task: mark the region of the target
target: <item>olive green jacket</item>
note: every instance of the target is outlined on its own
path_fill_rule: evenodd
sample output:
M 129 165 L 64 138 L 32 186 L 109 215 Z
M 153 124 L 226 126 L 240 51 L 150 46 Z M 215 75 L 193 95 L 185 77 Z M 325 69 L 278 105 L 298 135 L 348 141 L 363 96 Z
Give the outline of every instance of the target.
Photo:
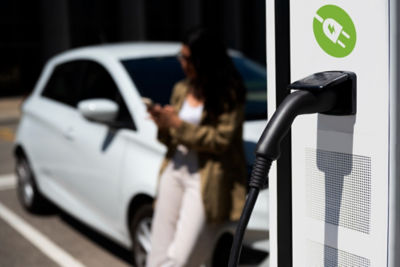
M 201 189 L 207 220 L 211 223 L 219 223 L 228 220 L 239 220 L 245 200 L 246 192 L 246 169 L 242 135 L 243 130 L 244 112 L 243 104 L 229 112 L 225 112 L 215 118 L 211 116 L 203 109 L 200 125 L 196 125 L 185 122 L 177 129 L 160 130 L 157 138 L 169 148 L 160 171 L 161 174 L 169 162 L 173 158 L 177 144 L 182 144 L 198 153 L 198 163 L 201 180 Z M 186 97 L 189 87 L 187 81 L 181 81 L 175 85 L 171 99 L 171 104 L 176 110 L 180 110 Z

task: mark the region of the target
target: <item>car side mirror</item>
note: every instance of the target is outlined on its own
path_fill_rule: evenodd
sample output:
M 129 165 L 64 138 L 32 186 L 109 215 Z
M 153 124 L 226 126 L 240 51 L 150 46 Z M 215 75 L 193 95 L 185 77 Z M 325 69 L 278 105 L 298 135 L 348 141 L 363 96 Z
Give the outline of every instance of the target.
M 77 107 L 82 116 L 91 121 L 107 124 L 114 122 L 119 112 L 119 107 L 117 103 L 108 99 L 90 99 L 84 100 L 78 103 Z

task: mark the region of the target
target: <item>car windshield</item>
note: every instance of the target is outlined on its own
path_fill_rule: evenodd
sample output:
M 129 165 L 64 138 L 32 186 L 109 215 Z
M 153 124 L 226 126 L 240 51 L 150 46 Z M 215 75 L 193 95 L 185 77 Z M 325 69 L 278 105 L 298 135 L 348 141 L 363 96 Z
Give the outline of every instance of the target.
M 126 69 L 142 97 L 146 97 L 151 99 L 156 103 L 163 105 L 168 104 L 173 86 L 178 81 L 184 79 L 184 75 L 179 62 L 175 56 L 164 56 L 162 57 L 157 57 L 133 59 L 122 60 L 122 64 Z M 245 58 L 239 57 L 232 57 L 233 61 L 236 67 L 242 76 L 245 85 L 247 89 L 247 95 L 245 112 L 246 114 L 246 120 L 265 119 L 267 115 L 266 74 L 265 68 Z

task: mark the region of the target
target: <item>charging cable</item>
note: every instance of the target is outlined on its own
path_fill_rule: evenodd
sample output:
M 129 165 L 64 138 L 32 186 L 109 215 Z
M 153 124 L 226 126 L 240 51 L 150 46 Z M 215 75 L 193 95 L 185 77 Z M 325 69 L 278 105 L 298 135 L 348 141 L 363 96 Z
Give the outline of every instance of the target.
M 238 264 L 242 245 L 243 237 L 253 209 L 257 199 L 259 192 L 267 182 L 269 169 L 273 161 L 279 158 L 280 154 L 280 143 L 289 130 L 294 120 L 298 115 L 305 114 L 322 113 L 336 115 L 348 115 L 355 114 L 356 109 L 355 102 L 356 75 L 352 72 L 334 71 L 329 71 L 314 74 L 294 83 L 290 85 L 290 89 L 299 89 L 288 95 L 279 106 L 269 121 L 260 138 L 257 144 L 255 153 L 256 157 L 251 176 L 249 186 L 249 191 L 235 235 L 228 264 L 229 267 L 236 267 Z

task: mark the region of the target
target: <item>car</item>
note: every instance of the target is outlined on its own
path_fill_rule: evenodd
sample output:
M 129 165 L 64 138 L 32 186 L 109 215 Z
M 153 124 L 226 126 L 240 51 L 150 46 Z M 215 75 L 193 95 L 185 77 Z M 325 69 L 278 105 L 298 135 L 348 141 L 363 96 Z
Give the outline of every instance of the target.
M 141 42 L 92 46 L 71 50 L 58 55 L 48 61 L 33 91 L 23 104 L 21 120 L 18 127 L 15 144 L 16 169 L 19 199 L 24 208 L 32 212 L 39 212 L 53 204 L 125 247 L 132 249 L 135 266 L 144 266 L 146 255 L 151 248 L 149 238 L 152 215 L 152 207 L 156 192 L 159 168 L 166 149 L 156 138 L 157 128 L 149 118 L 143 98 L 148 98 L 161 105 L 168 104 L 173 84 L 185 77 L 176 56 L 180 48 L 180 43 L 163 43 Z M 230 56 L 243 78 L 247 88 L 246 119 L 244 126 L 244 144 L 249 171 L 253 162 L 255 145 L 266 123 L 267 106 L 266 97 L 266 72 L 264 68 L 236 51 L 229 51 Z M 263 190 L 249 225 L 249 232 L 260 233 L 248 239 L 250 244 L 265 240 L 268 235 L 268 190 Z M 235 225 L 231 223 L 216 237 L 214 249 L 226 247 L 223 240 L 232 235 Z

